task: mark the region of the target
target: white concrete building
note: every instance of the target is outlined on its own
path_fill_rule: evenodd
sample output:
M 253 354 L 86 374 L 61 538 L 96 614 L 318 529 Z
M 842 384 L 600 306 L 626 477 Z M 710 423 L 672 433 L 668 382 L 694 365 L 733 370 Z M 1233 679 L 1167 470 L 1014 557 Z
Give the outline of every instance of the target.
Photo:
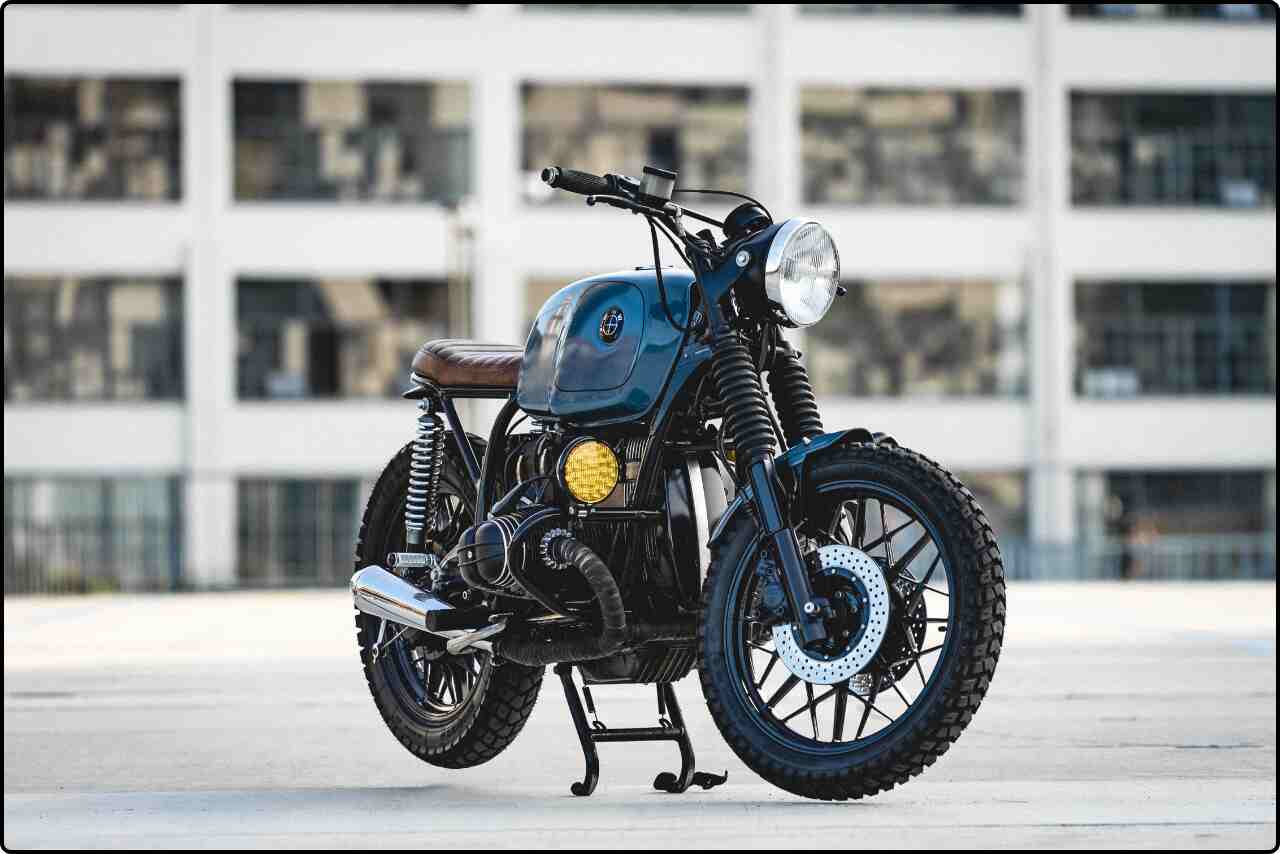
M 1136 19 L 1029 5 L 1013 14 L 824 10 L 788 5 L 716 8 L 479 7 L 13 6 L 5 8 L 5 591 L 43 587 L 10 575 L 95 574 L 94 564 L 127 562 L 137 545 L 54 532 L 75 501 L 56 487 L 67 480 L 170 484 L 149 522 L 174 530 L 146 578 L 116 566 L 117 584 L 150 586 L 331 581 L 340 573 L 245 566 L 262 561 L 339 560 L 346 545 L 364 488 L 282 491 L 272 484 L 368 481 L 412 434 L 413 406 L 360 385 L 350 366 L 386 362 L 367 320 L 386 308 L 348 308 L 358 344 L 317 344 L 315 328 L 250 335 L 252 288 L 302 280 L 332 308 L 351 279 L 396 305 L 413 303 L 413 281 L 445 287 L 448 318 L 421 317 L 395 341 L 394 358 L 422 327 L 519 342 L 528 328 L 525 290 L 650 260 L 647 237 L 628 216 L 526 200 L 533 151 L 584 151 L 574 166 L 638 172 L 632 146 L 584 127 L 558 139 L 556 114 L 534 131 L 530 113 L 579 86 L 628 87 L 646 97 L 674 90 L 729 92 L 695 120 L 727 130 L 722 155 L 776 214 L 813 216 L 834 230 L 848 281 L 867 283 L 857 305 L 883 311 L 885 341 L 911 336 L 887 292 L 913 284 L 959 343 L 1003 335 L 972 358 L 995 364 L 952 376 L 947 351 L 902 354 L 869 378 L 849 373 L 826 350 L 821 391 L 826 425 L 884 429 L 986 487 L 1008 539 L 1039 548 L 1021 555 L 1018 574 L 1090 574 L 1068 544 L 1177 541 L 1187 572 L 1150 565 L 1151 574 L 1201 574 L 1224 549 L 1250 552 L 1244 572 L 1275 573 L 1275 24 L 1273 11 L 1235 5 L 1185 20 L 1173 6 L 1140 8 Z M 179 318 L 181 370 L 168 381 L 112 382 L 75 385 L 94 366 L 41 352 L 37 321 L 71 334 L 87 280 L 171 282 L 181 310 L 135 309 L 141 316 Z M 26 116 L 41 79 L 177 81 L 174 123 L 135 101 L 120 110 L 128 139 L 112 137 L 94 87 L 73 88 L 79 118 Z M 351 84 L 430 84 L 431 128 L 370 135 L 380 109 L 407 128 L 419 93 L 377 95 Z M 674 126 L 648 135 L 646 146 L 692 162 L 705 155 L 715 175 L 718 138 Z M 914 124 L 930 92 L 961 96 L 931 103 L 944 130 L 895 127 L 895 108 Z M 12 319 L 29 292 L 51 288 L 50 320 Z M 99 352 L 109 371 L 127 371 L 138 344 L 108 340 Z M 964 288 L 976 281 L 990 293 L 972 311 L 999 315 L 965 325 Z M 1109 308 L 1093 328 L 1082 318 L 1126 287 L 1127 321 Z M 113 529 L 116 495 L 85 511 Z M 84 124 L 67 143 L 47 129 L 50 120 Z M 1221 115 L 1213 127 L 1181 128 L 1179 115 Z M 1205 531 L 1174 517 L 1222 509 Z M 1175 317 L 1163 308 L 1176 288 L 1195 297 Z M 24 379 L 52 358 L 70 377 Z M 823 167 L 844 175 L 839 193 L 817 187 Z M 893 186 L 898 165 L 920 169 L 921 181 Z M 1197 315 L 1218 332 L 1170 332 Z M 1115 342 L 1095 357 L 1081 354 L 1103 331 Z M 112 330 L 127 300 L 106 296 Z M 325 395 L 312 394 L 316 372 L 332 375 Z M 1161 498 L 1182 477 L 1191 496 Z M 1178 358 L 1186 361 L 1187 379 L 1168 380 Z M 1001 138 L 993 110 L 1016 123 Z M 992 177 L 1011 155 L 1014 173 Z M 418 139 L 416 160 L 398 147 Z

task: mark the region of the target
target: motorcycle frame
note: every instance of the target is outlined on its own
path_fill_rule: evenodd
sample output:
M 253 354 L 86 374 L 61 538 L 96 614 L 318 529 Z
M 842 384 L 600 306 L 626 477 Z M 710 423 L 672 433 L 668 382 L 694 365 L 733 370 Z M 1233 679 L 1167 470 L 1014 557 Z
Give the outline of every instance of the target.
M 487 483 L 492 459 L 505 452 L 506 431 L 517 407 L 513 389 L 478 386 L 442 387 L 414 373 L 410 377 L 415 386 L 403 395 L 440 405 L 476 491 L 476 520 L 487 518 L 492 505 Z M 778 475 L 774 454 L 760 453 L 745 462 L 746 483 L 733 508 L 734 512 L 751 505 L 765 541 L 771 546 L 782 572 L 782 582 L 804 644 L 810 645 L 827 637 L 798 540 L 790 524 L 786 491 Z M 667 437 L 672 425 L 673 407 L 685 389 L 708 369 L 713 355 L 711 344 L 692 341 L 690 331 L 684 333 L 675 364 L 654 409 L 644 456 L 641 461 L 637 494 L 642 506 L 653 502 Z M 734 288 L 767 254 L 769 245 L 780 226 L 775 223 L 734 246 L 734 254 L 718 263 L 703 253 L 692 253 L 693 271 L 708 325 L 708 340 L 729 327 L 732 319 L 725 307 Z M 492 429 L 483 460 L 478 460 L 454 404 L 455 399 L 506 399 Z M 698 560 L 696 555 L 676 555 L 679 560 Z

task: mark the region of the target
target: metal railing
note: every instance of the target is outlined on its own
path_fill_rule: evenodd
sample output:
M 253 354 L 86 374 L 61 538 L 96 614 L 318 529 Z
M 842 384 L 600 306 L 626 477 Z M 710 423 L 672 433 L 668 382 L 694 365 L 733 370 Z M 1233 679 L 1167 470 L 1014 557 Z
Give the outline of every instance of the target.
M 1090 580 L 1219 580 L 1272 579 L 1276 577 L 1275 534 L 1235 534 L 1164 536 L 1145 541 L 1129 541 L 1110 539 L 1052 546 L 1014 539 L 1001 542 L 1007 577 L 1013 579 L 1071 581 Z
M 106 530 L 97 522 L 73 521 L 38 525 L 6 523 L 4 543 L 4 594 L 55 594 L 181 590 L 190 586 L 182 575 L 181 529 L 163 522 L 129 522 Z M 1162 537 L 1144 542 L 1113 539 L 1054 546 L 1032 544 L 1017 538 L 1001 538 L 1007 578 L 1014 580 L 1053 581 L 1116 580 L 1227 580 L 1274 579 L 1276 575 L 1275 535 L 1262 533 Z M 250 536 L 241 532 L 236 586 L 251 588 L 334 587 L 347 583 L 351 573 L 354 531 L 346 524 L 335 524 L 331 531 L 310 524 L 305 530 L 256 529 Z
M 54 594 L 108 592 L 168 591 L 183 588 L 182 565 L 182 531 L 180 525 L 160 520 L 139 520 L 105 525 L 101 519 L 72 519 L 52 522 L 35 522 L 28 520 L 4 520 L 4 594 Z
M 1127 397 L 1141 395 L 1228 394 L 1275 394 L 1274 359 L 1274 332 L 1263 319 L 1234 317 L 1222 320 L 1200 316 L 1138 317 L 1087 316 L 1080 319 L 1080 341 L 1077 356 L 1076 380 L 1077 392 L 1086 397 Z

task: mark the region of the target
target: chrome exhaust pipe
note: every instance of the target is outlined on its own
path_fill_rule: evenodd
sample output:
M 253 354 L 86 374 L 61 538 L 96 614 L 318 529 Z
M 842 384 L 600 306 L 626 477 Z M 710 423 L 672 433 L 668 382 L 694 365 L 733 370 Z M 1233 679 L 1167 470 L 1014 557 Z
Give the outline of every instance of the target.
M 351 578 L 351 589 L 355 608 L 362 612 L 394 623 L 427 632 L 427 615 L 435 611 L 452 610 L 451 606 L 409 583 L 398 576 L 377 565 L 371 565 L 356 572 Z

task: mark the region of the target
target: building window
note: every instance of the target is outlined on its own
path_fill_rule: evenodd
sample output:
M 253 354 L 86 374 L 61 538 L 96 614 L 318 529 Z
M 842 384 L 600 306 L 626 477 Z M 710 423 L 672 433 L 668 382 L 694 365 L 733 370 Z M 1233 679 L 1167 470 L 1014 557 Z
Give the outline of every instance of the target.
M 110 478 L 18 477 L 4 476 L 4 594 L 160 590 L 175 589 L 181 585 L 182 545 L 182 484 L 178 478 L 154 477 Z
M 170 201 L 180 199 L 182 191 L 180 83 L 175 79 L 4 77 L 5 170 L 4 193 L 5 200 L 107 200 Z
M 314 280 L 242 279 L 237 283 L 238 355 L 238 392 L 241 399 L 276 399 L 395 396 L 404 390 L 413 355 L 426 340 L 466 335 L 468 302 L 465 281 L 357 279 Z
M 845 283 L 849 293 L 834 304 L 827 318 L 807 332 L 806 343 L 808 367 L 819 394 L 869 396 L 1016 396 L 1026 393 L 1023 293 L 1017 282 L 936 280 L 872 280 Z
M 1077 205 L 1196 205 L 1240 208 L 1275 207 L 1275 95 L 1177 94 L 1110 94 L 1075 92 L 1071 94 L 1072 198 Z
M 1022 4 L 1003 3 L 989 4 L 939 4 L 924 3 L 920 4 L 823 4 L 801 5 L 800 10 L 806 14 L 865 14 L 918 15 L 954 15 L 1016 17 L 1022 15 Z
M 1076 285 L 1076 392 L 1093 398 L 1199 394 L 1275 394 L 1276 289 L 1272 283 L 1175 282 L 1171 283 L 1097 282 Z
M 353 549 L 362 510 L 362 500 L 371 487 L 355 479 L 241 479 L 237 485 L 238 516 L 237 531 L 238 578 L 241 585 L 269 587 L 335 585 L 349 581 L 353 568 Z
M 746 12 L 749 7 L 744 4 L 726 4 L 713 3 L 709 4 L 524 4 L 522 10 L 532 12 L 541 12 L 629 13 L 657 14 L 737 14 Z
M 182 285 L 174 278 L 57 278 L 13 276 L 4 278 L 4 397 L 6 401 L 99 400 L 167 400 L 183 398 Z
M 822 88 L 805 88 L 801 94 L 804 199 L 807 203 L 877 205 L 1017 205 L 1023 200 L 1021 95 L 1015 91 L 909 90 Z
M 526 84 L 523 89 L 524 121 L 523 165 L 527 175 L 526 198 L 531 201 L 568 200 L 569 194 L 550 192 L 537 178 L 543 166 L 557 165 L 598 174 L 622 172 L 637 175 L 645 164 L 680 172 L 680 186 L 746 191 L 749 165 L 747 92 L 746 88 L 650 86 L 542 85 Z
M 1275 471 L 1199 471 L 1102 471 L 1079 474 L 1076 492 L 1085 577 L 1123 578 L 1230 578 L 1275 576 Z
M 1136 19 L 1158 20 L 1163 19 L 1184 19 L 1250 22 L 1270 20 L 1275 21 L 1277 8 L 1271 3 L 1249 4 L 1219 4 L 1205 3 L 1183 4 L 1135 4 L 1069 4 L 1070 16 L 1081 18 Z
M 240 81 L 234 83 L 235 171 L 235 199 L 242 201 L 280 200 L 457 203 L 469 190 L 470 156 L 470 108 L 468 87 L 460 83 L 378 83 L 347 81 Z

